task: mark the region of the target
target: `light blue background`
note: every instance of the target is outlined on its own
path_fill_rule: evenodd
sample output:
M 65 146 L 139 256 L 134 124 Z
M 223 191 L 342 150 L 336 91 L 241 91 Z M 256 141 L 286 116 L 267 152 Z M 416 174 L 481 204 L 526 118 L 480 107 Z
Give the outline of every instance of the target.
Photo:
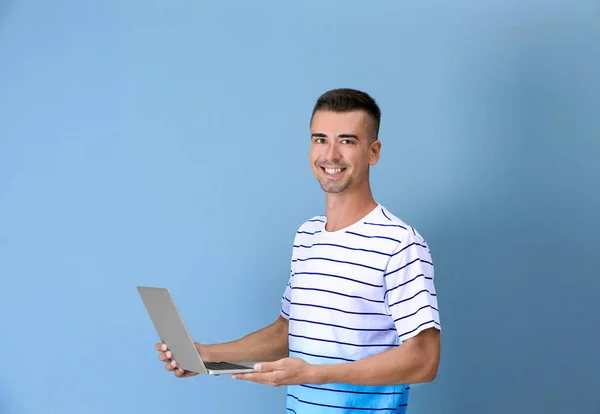
M 382 159 L 372 173 L 376 199 L 424 234 L 433 252 L 444 334 L 441 368 L 435 383 L 413 387 L 409 414 L 600 413 L 600 266 L 598 261 L 600 212 L 600 9 L 599 1 L 347 1 L 259 2 L 0 0 L 0 336 L 3 362 L 0 371 L 0 414 L 176 413 L 284 413 L 285 390 L 211 377 L 180 380 L 164 372 L 153 348 L 157 338 L 135 289 L 136 284 L 170 286 L 196 340 L 206 342 L 230 340 L 268 324 L 277 318 L 280 298 L 287 280 L 293 233 L 306 218 L 324 212 L 323 195 L 308 166 L 308 121 L 316 96 L 333 87 L 356 87 L 370 92 L 382 106 Z

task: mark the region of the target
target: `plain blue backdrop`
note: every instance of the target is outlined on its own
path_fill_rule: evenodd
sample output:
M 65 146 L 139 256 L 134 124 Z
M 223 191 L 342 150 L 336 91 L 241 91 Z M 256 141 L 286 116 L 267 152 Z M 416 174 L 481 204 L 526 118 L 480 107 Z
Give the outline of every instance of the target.
M 3 358 L 0 370 L 0 414 L 208 413 L 285 413 L 285 390 L 219 378 L 177 379 L 165 372 L 153 348 L 158 339 L 134 287 L 138 284 L 170 287 L 197 342 L 232 340 L 275 320 L 287 278 L 294 231 L 305 219 L 324 212 L 324 197 L 308 166 L 309 114 L 318 95 L 333 87 L 355 87 L 371 93 L 382 106 L 382 158 L 371 174 L 376 199 L 420 231 L 430 244 L 434 260 L 443 330 L 442 363 L 435 383 L 413 386 L 409 414 L 600 413 L 600 262 L 600 1 L 457 0 L 449 1 L 303 2 L 0 0 L 0 341 Z

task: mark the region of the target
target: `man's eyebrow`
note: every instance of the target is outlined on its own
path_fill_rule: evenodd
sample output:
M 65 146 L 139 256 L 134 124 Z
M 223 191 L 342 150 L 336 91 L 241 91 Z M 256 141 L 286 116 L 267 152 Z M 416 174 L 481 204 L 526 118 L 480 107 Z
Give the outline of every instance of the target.
M 338 138 L 353 138 L 357 140 L 359 140 L 359 137 L 357 135 L 351 134 L 340 134 L 339 136 L 338 134 Z
M 359 140 L 359 138 L 357 135 L 351 134 L 341 134 L 336 137 L 341 138 L 353 138 L 357 140 Z M 315 137 L 322 138 L 327 137 L 327 135 L 323 133 L 315 133 L 311 134 L 311 137 Z

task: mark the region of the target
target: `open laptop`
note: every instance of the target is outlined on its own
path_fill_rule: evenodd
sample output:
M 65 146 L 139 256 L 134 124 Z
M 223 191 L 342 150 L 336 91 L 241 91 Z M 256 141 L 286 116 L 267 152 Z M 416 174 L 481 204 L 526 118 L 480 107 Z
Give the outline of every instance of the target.
M 177 367 L 200 374 L 220 375 L 241 373 L 254 371 L 252 362 L 230 362 L 226 361 L 214 362 L 206 362 L 201 359 L 182 317 L 168 288 L 136 286 L 136 287 L 162 343 L 166 344 L 172 355 L 172 359 L 177 360 Z

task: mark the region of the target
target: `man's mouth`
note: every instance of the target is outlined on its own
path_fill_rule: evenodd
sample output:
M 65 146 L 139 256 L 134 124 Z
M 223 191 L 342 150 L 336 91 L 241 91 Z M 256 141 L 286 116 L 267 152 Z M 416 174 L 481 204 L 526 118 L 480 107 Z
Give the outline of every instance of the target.
M 346 168 L 338 167 L 337 168 L 321 167 L 322 170 L 329 176 L 335 176 L 340 175 L 344 170 L 345 172 Z

